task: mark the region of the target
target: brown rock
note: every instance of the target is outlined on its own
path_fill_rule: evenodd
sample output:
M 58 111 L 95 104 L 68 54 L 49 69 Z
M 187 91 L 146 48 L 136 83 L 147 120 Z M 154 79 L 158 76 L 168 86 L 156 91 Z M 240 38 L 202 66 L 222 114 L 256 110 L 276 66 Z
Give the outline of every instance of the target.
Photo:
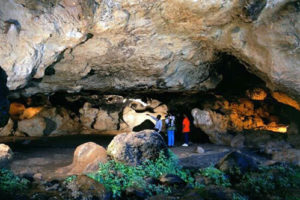
M 63 175 L 67 176 L 68 175 L 81 174 L 98 171 L 99 163 L 106 163 L 107 161 L 107 155 L 106 151 L 103 147 L 92 142 L 88 142 L 81 145 L 77 147 L 74 153 L 73 160 L 72 164 L 70 165 L 57 170 L 57 173 Z

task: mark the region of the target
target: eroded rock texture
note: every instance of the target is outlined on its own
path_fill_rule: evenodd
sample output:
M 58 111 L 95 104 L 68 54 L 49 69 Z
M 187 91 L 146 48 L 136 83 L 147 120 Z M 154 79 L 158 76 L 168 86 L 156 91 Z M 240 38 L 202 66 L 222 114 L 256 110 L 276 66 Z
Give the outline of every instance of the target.
M 27 95 L 39 92 L 50 93 L 54 91 L 62 90 L 73 92 L 84 89 L 88 90 L 111 91 L 133 90 L 142 91 L 146 89 L 154 91 L 162 91 L 169 90 L 182 91 L 205 90 L 215 87 L 220 78 L 213 71 L 211 65 L 216 59 L 216 53 L 223 52 L 233 55 L 248 65 L 248 70 L 254 73 L 267 82 L 269 89 L 287 92 L 292 97 L 300 101 L 299 38 L 299 2 L 291 0 L 224 0 L 211 1 L 203 0 L 166 0 L 162 1 L 144 0 L 135 1 L 107 0 L 55 0 L 50 1 L 34 0 L 12 0 L 0 2 L 0 39 L 1 43 L 0 58 L 0 64 L 8 75 L 8 86 L 10 90 L 27 87 L 25 91 Z

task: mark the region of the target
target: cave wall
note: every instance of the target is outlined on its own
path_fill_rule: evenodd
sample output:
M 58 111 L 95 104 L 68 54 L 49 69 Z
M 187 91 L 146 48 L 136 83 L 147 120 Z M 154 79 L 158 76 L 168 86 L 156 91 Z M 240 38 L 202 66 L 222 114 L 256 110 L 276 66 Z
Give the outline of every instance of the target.
M 40 92 L 45 93 L 50 93 L 61 90 L 71 92 L 77 92 L 81 90 L 116 91 L 133 90 L 164 91 L 205 91 L 215 87 L 220 80 L 219 76 L 212 72 L 211 64 L 217 59 L 217 52 L 227 52 L 247 64 L 248 70 L 262 78 L 271 90 L 283 91 L 293 98 L 299 101 L 300 88 L 299 51 L 299 19 L 299 2 L 291 0 L 266 0 L 262 1 L 254 0 L 213 1 L 199 0 L 173 0 L 159 1 L 145 0 L 141 1 L 95 0 L 84 1 L 78 0 L 45 1 L 33 0 L 12 0 L 0 2 L 0 39 L 1 43 L 0 52 L 0 64 L 8 75 L 8 86 L 10 90 L 26 87 L 19 92 L 28 95 Z

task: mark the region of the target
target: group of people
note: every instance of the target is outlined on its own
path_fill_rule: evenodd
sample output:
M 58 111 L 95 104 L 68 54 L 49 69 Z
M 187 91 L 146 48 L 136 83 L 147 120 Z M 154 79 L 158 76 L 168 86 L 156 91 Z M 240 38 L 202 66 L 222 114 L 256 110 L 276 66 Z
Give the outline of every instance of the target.
M 168 141 L 168 145 L 169 147 L 173 147 L 174 146 L 175 138 L 176 125 L 175 122 L 175 116 L 171 113 L 169 113 L 165 118 L 165 122 L 167 131 Z M 184 118 L 182 122 L 182 133 L 184 137 L 184 142 L 182 146 L 188 146 L 189 142 L 190 125 L 190 121 L 187 116 L 188 115 L 184 114 Z M 157 115 L 157 117 L 152 116 L 148 114 L 146 114 L 156 121 L 156 123 L 154 129 L 157 133 L 161 133 L 163 125 L 162 118 L 161 120 L 161 115 Z

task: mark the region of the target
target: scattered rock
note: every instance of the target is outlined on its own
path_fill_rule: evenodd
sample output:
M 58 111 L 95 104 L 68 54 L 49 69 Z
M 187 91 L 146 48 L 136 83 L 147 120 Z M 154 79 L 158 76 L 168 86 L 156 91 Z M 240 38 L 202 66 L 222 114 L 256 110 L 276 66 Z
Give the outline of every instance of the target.
M 232 200 L 234 192 L 235 194 L 236 192 L 236 191 L 232 189 L 224 187 L 218 186 L 206 186 L 204 192 L 202 192 L 204 199 L 211 200 L 217 200 L 215 199 L 222 200 Z
M 128 187 L 127 189 L 126 187 L 125 195 L 126 193 L 126 198 L 131 199 L 139 199 L 143 200 L 147 198 L 148 195 L 147 194 L 142 188 Z
M 193 190 L 189 190 L 179 199 L 182 200 L 204 200 L 202 193 L 203 193 L 203 192 L 197 189 L 191 189 Z
M 43 177 L 41 173 L 37 173 L 33 175 L 33 179 L 36 181 L 40 181 L 44 178 Z
M 182 186 L 186 185 L 185 181 L 180 178 L 179 176 L 171 174 L 168 174 L 161 176 L 160 179 L 159 179 L 162 184 L 170 186 Z
M 202 147 L 198 146 L 197 145 L 195 152 L 201 154 L 203 154 L 205 151 Z
M 97 171 L 99 166 L 99 163 L 106 163 L 107 161 L 107 155 L 106 151 L 103 147 L 92 142 L 88 142 L 81 145 L 77 147 L 74 153 L 73 160 L 72 164 L 70 165 L 57 170 L 57 173 L 64 176 L 76 174 L 82 174 Z
M 246 155 L 236 151 L 233 151 L 224 156 L 217 164 L 216 167 L 222 171 L 226 173 L 228 173 L 235 170 L 235 168 L 239 168 L 241 171 L 243 173 L 250 170 L 257 170 L 258 168 L 258 163 L 250 157 Z
M 121 162 L 131 165 L 138 165 L 147 160 L 155 160 L 159 155 L 161 151 L 165 152 L 167 157 L 167 148 L 162 136 L 158 134 L 151 130 L 145 130 L 140 132 L 123 133 L 116 136 L 114 138 L 109 145 L 107 149 L 107 153 L 114 159 Z
M 4 144 L 0 144 L 0 167 L 5 167 L 8 163 L 13 157 L 13 153 L 9 146 Z
M 100 183 L 84 175 L 80 175 L 82 176 L 77 176 L 75 179 L 68 183 L 67 183 L 66 187 L 71 191 L 71 195 L 70 196 L 74 199 L 78 199 L 78 198 L 90 200 L 95 199 L 101 199 L 99 200 L 105 199 L 109 199 L 109 194 L 106 190 L 104 186 Z

